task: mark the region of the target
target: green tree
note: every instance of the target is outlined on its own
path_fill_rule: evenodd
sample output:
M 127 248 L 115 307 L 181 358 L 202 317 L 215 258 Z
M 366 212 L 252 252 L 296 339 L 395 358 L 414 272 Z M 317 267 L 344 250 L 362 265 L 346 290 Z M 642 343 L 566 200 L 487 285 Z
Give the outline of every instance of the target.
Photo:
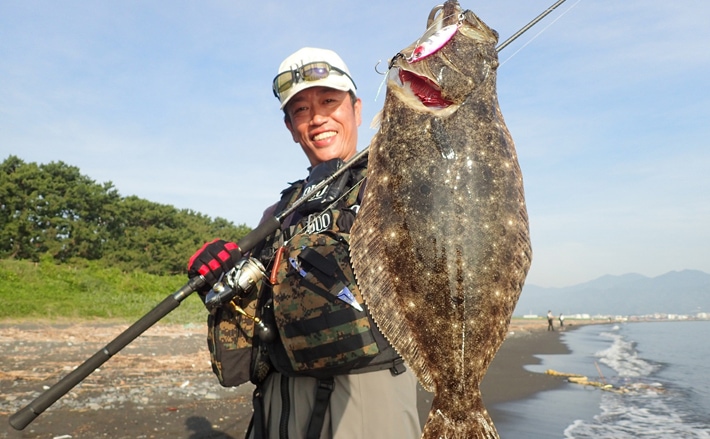
M 29 239 L 29 213 L 25 206 L 27 197 L 21 187 L 22 177 L 17 175 L 24 170 L 24 162 L 15 156 L 11 156 L 0 165 L 0 256 L 26 258 L 30 255 L 26 252 L 30 242 L 22 242 Z
M 79 168 L 60 162 L 53 162 L 46 165 L 26 164 L 15 156 L 10 156 L 0 167 L 0 224 L 2 228 L 0 235 L 0 256 L 38 261 L 41 254 L 50 253 L 56 260 L 64 261 L 74 257 L 89 259 L 101 258 L 102 248 L 108 237 L 105 225 L 110 221 L 110 205 L 115 203 L 121 198 L 110 182 L 100 185 L 80 173 Z
M 0 166 L 0 257 L 38 261 L 44 255 L 50 255 L 57 263 L 78 259 L 93 260 L 128 271 L 139 270 L 154 274 L 174 274 L 184 272 L 189 258 L 203 243 L 217 237 L 236 242 L 251 230 L 245 225 L 236 226 L 222 218 L 213 219 L 190 210 L 179 210 L 172 206 L 152 202 L 133 196 L 122 198 L 111 182 L 100 184 L 81 174 L 79 168 L 56 161 L 45 165 L 28 164 L 15 156 L 10 156 Z

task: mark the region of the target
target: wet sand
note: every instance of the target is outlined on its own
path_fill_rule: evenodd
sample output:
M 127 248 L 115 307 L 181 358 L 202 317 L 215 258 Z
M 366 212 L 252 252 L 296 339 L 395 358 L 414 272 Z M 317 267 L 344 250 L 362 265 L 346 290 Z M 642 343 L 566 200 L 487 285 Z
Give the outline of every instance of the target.
M 564 385 L 565 382 L 557 377 L 526 371 L 523 366 L 542 363 L 535 355 L 554 354 L 568 354 L 569 350 L 560 340 L 560 330 L 552 332 L 546 330 L 546 324 L 539 321 L 516 321 L 511 326 L 511 332 L 491 364 L 481 386 L 484 402 L 488 406 L 503 402 L 525 398 L 535 393 Z
M 506 422 L 515 422 L 509 411 L 501 408 L 510 402 L 530 398 L 540 392 L 570 386 L 564 378 L 527 371 L 524 365 L 536 365 L 542 362 L 535 355 L 555 354 L 560 355 L 569 354 L 569 349 L 560 341 L 560 331 L 551 332 L 546 330 L 546 322 L 519 322 L 516 329 L 514 322 L 513 327 L 514 333 L 509 335 L 490 366 L 481 386 L 484 403 L 488 410 L 494 422 L 502 432 L 502 424 Z M 547 412 L 553 414 L 554 409 Z
M 8 425 L 8 417 L 31 401 L 74 367 L 83 362 L 128 326 L 100 323 L 65 324 L 0 322 L 0 438 L 144 438 L 235 439 L 243 437 L 251 412 L 251 385 L 244 385 L 234 389 L 225 389 L 219 386 L 209 367 L 203 326 L 157 325 L 137 339 L 43 413 L 21 432 Z M 543 321 L 513 320 L 510 333 L 490 367 L 482 385 L 483 400 L 495 422 L 505 422 L 506 412 L 496 410 L 495 405 L 527 398 L 541 391 L 567 385 L 564 379 L 526 371 L 523 365 L 540 363 L 534 356 L 540 354 L 565 354 L 568 348 L 559 340 L 559 332 L 548 332 Z M 420 391 L 420 417 L 426 418 L 432 395 Z

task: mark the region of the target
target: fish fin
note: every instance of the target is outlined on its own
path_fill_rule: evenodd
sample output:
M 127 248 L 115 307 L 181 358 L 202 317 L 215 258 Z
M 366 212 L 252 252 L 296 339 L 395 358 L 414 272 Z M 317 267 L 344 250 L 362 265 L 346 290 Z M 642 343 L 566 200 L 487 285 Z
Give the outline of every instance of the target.
M 379 130 L 382 120 L 383 111 L 381 110 L 377 112 L 373 118 L 373 119 L 370 124 L 370 128 L 374 130 Z
M 490 416 L 484 406 L 479 392 L 475 395 L 469 395 L 466 401 L 452 401 L 451 398 L 445 401 L 435 397 L 434 401 L 422 434 L 422 439 L 454 438 L 469 439 L 500 439 L 498 433 Z M 465 409 L 459 406 L 461 404 L 466 405 Z M 456 413 L 462 414 L 457 418 Z M 453 408 L 456 410 L 447 410 Z
M 372 224 L 382 224 L 382 219 L 388 217 L 388 213 L 383 211 L 383 201 L 387 194 L 379 193 L 373 197 L 378 201 L 367 202 L 374 196 L 370 193 L 366 195 L 351 231 L 351 260 L 356 278 L 363 297 L 375 322 L 392 345 L 414 372 L 423 388 L 433 392 L 434 382 L 425 351 L 419 350 L 422 343 L 422 334 L 416 331 L 417 326 L 406 310 L 426 305 L 422 303 L 422 295 L 417 291 L 413 291 L 405 285 L 403 281 L 406 275 L 390 269 L 381 269 L 389 258 L 385 242 L 382 238 L 384 232 L 378 227 L 371 227 Z

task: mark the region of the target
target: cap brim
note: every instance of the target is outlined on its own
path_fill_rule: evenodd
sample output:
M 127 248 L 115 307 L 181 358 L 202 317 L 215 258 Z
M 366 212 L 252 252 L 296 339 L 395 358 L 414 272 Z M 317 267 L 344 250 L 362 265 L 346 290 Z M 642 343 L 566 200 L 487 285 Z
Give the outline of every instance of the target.
M 353 83 L 347 76 L 331 73 L 329 76 L 323 79 L 315 81 L 302 81 L 296 84 L 292 87 L 281 94 L 281 99 L 282 99 L 280 108 L 283 109 L 293 97 L 303 90 L 314 87 L 326 87 L 342 91 L 351 91 L 355 92 L 355 88 Z

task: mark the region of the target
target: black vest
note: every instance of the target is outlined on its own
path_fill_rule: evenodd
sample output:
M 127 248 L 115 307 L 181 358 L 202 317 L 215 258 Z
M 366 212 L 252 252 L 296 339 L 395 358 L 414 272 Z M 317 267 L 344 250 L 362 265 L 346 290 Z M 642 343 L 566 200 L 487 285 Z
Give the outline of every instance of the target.
M 402 361 L 376 326 L 359 292 L 349 261 L 349 232 L 357 213 L 365 182 L 366 166 L 350 168 L 342 192 L 332 205 L 320 212 L 296 212 L 283 222 L 281 229 L 266 239 L 253 255 L 259 256 L 270 278 L 270 284 L 260 299 L 259 311 L 265 323 L 277 329 L 278 338 L 273 343 L 262 343 L 261 349 L 268 353 L 269 364 L 284 375 L 322 378 L 351 373 L 360 373 L 391 368 L 394 373 L 401 373 L 403 369 Z M 304 186 L 304 181 L 298 181 L 283 191 L 275 213 L 283 212 L 299 198 Z

